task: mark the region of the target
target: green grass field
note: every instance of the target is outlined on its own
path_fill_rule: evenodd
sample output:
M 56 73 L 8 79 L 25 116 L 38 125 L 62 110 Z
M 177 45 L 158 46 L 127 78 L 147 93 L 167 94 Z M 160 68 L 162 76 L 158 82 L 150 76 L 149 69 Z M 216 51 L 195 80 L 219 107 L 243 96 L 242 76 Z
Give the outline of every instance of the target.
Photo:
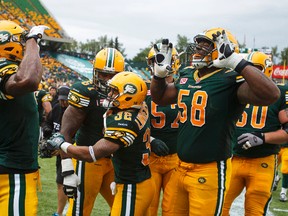
M 38 216 L 49 216 L 56 211 L 57 205 L 57 189 L 55 180 L 56 176 L 55 157 L 50 159 L 39 159 L 39 163 L 41 168 L 40 171 L 42 187 L 42 192 L 38 193 L 39 202 L 38 209 Z M 277 191 L 273 192 L 273 198 L 272 202 L 270 206 L 270 211 L 276 216 L 288 216 L 288 202 L 283 202 L 285 203 L 279 201 L 279 194 L 281 187 L 281 183 L 280 181 Z M 104 199 L 99 195 L 96 201 L 93 209 L 92 216 L 109 216 L 109 208 Z M 157 215 L 161 215 L 160 213 Z

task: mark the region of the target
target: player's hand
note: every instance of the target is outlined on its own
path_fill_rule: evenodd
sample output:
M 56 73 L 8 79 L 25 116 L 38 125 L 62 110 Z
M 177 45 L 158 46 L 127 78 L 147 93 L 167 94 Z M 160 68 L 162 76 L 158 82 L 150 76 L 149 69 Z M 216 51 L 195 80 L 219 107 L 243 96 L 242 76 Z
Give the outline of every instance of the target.
M 224 68 L 230 68 L 240 73 L 244 67 L 238 68 L 243 65 L 246 61 L 247 60 L 244 60 L 242 56 L 237 53 L 234 52 L 234 48 L 229 40 L 225 31 L 223 29 L 222 33 L 218 31 L 217 33 L 212 35 L 217 47 L 218 53 L 218 58 L 212 62 L 212 64 L 208 67 L 215 66 L 213 67 Z M 242 62 L 240 65 L 238 64 Z
M 257 132 L 253 132 L 251 133 L 245 133 L 241 135 L 237 138 L 238 144 L 242 146 L 243 147 L 241 148 L 246 150 L 252 147 L 258 146 L 263 144 L 264 142 L 265 144 L 265 138 L 264 133 Z
M 51 138 L 47 140 L 47 146 L 49 150 L 59 150 L 61 146 L 65 141 L 65 139 L 63 135 L 60 133 L 58 132 L 54 134 Z
M 154 138 L 150 144 L 151 146 L 151 151 L 155 153 L 158 156 L 165 156 L 169 154 L 169 149 L 167 145 L 162 140 Z
M 74 173 L 73 174 L 66 176 L 63 179 L 63 188 L 64 192 L 68 198 L 71 198 L 76 199 L 77 197 L 77 191 L 78 187 L 80 184 L 80 180 L 78 176 Z
M 173 45 L 171 42 L 170 44 L 168 39 L 164 39 L 163 38 L 162 43 L 160 51 L 155 43 L 154 45 L 155 55 L 154 71 L 154 75 L 160 78 L 164 78 L 172 72 L 171 62 Z
M 36 26 L 32 27 L 28 34 L 26 36 L 26 41 L 32 38 L 34 38 L 35 39 L 37 43 L 39 43 L 43 36 L 45 30 L 49 29 L 49 27 L 44 25 L 38 25 L 40 26 Z

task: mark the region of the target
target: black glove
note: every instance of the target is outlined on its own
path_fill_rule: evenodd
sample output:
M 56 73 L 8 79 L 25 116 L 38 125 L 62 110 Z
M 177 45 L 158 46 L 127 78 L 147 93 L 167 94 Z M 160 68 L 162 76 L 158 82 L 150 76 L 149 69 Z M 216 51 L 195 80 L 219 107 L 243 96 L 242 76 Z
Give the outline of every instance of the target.
M 43 133 L 43 137 L 47 139 L 48 138 L 52 136 L 52 132 L 53 130 L 49 128 L 43 127 L 43 131 L 42 129 Z
M 242 145 L 242 149 L 244 149 L 246 150 L 252 147 L 261 145 L 265 143 L 265 138 L 264 133 L 256 132 L 252 132 L 250 133 L 245 133 L 239 136 L 237 139 L 239 145 Z
M 169 154 L 169 149 L 167 145 L 162 140 L 154 138 L 150 144 L 151 146 L 151 151 L 155 153 L 156 155 L 161 156 L 165 156 Z

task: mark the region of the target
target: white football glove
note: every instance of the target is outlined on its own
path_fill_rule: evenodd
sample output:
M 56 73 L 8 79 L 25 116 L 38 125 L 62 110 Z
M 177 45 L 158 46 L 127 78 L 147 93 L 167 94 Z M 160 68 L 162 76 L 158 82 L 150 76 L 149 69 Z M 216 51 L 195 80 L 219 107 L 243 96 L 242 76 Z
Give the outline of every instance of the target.
M 81 183 L 79 177 L 74 173 L 74 169 L 73 165 L 72 160 L 71 158 L 61 159 L 62 170 L 63 182 L 63 189 L 68 198 L 71 198 L 76 199 L 77 197 L 77 191 L 78 187 L 80 184 Z
M 38 25 L 40 26 L 36 26 L 32 27 L 28 34 L 26 36 L 26 40 L 30 40 L 28 39 L 33 38 L 35 39 L 37 43 L 39 43 L 43 36 L 45 30 L 49 29 L 49 27 L 44 25 Z
M 217 34 L 213 34 L 213 39 L 215 42 L 217 47 L 218 53 L 218 58 L 212 62 L 212 64 L 208 67 L 214 66 L 220 68 L 230 68 L 234 70 L 236 69 L 236 68 L 242 60 L 246 62 L 243 58 L 242 56 L 237 53 L 234 52 L 234 49 L 226 34 L 225 30 L 223 30 L 221 34 L 218 30 Z M 241 71 L 237 70 L 236 71 L 240 73 L 244 67 L 239 69 L 241 69 Z M 242 65 L 243 61 L 242 63 L 239 65 Z
M 78 187 L 80 184 L 80 180 L 78 176 L 75 173 L 64 177 L 63 180 L 63 188 L 64 192 L 68 198 L 71 198 L 76 199 L 77 197 L 77 191 Z
M 172 52 L 173 44 L 168 42 L 170 41 L 167 39 L 163 39 L 160 51 L 159 50 L 156 44 L 154 44 L 155 56 L 154 70 L 154 74 L 155 76 L 160 78 L 164 78 L 172 72 L 171 61 L 172 56 Z

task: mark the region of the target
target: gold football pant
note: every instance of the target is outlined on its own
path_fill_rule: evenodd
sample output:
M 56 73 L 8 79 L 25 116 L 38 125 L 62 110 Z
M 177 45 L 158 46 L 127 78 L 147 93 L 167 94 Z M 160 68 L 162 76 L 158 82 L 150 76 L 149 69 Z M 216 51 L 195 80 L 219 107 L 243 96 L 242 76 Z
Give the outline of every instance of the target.
M 26 174 L 0 174 L 0 216 L 37 216 L 37 207 L 38 203 L 37 192 L 37 185 L 39 178 L 39 171 L 34 172 Z
M 177 165 L 179 160 L 177 154 L 168 155 L 163 157 L 158 156 L 152 152 L 150 158 L 150 164 L 149 164 L 152 175 L 152 179 L 154 180 L 156 188 L 155 189 L 155 194 L 149 209 L 150 211 L 150 216 L 157 216 L 158 210 L 159 201 L 160 197 L 161 189 L 165 190 L 167 183 L 169 180 L 173 170 L 175 169 Z
M 276 155 L 270 155 L 270 156 L 259 158 L 244 158 L 233 156 L 232 161 L 232 173 L 230 185 L 229 189 L 227 192 L 224 204 L 223 211 L 223 215 L 229 215 L 229 212 L 231 205 L 236 197 L 241 193 L 244 188 L 246 188 L 245 201 L 245 215 L 253 216 L 254 215 L 266 215 L 271 200 L 272 192 L 272 188 L 277 167 Z
M 282 147 L 278 155 L 278 159 L 279 165 L 281 162 L 281 173 L 284 174 L 288 174 L 288 147 Z
M 81 184 L 77 193 L 77 198 L 74 200 L 69 198 L 69 207 L 66 215 L 69 216 L 73 215 L 74 216 L 90 216 L 94 205 L 94 202 L 99 192 L 100 192 L 110 207 L 112 207 L 114 197 L 111 192 L 110 185 L 113 180 L 114 182 L 114 171 L 111 159 L 107 158 L 102 158 L 93 163 L 90 163 L 78 160 L 73 159 L 74 164 L 77 164 L 75 169 L 76 173 L 81 180 Z
M 149 207 L 153 198 L 155 191 L 155 185 L 154 181 L 150 178 L 140 183 L 134 184 L 116 184 L 116 193 L 111 213 L 111 216 L 121 216 L 119 215 L 128 216 L 149 216 Z
M 230 182 L 231 172 L 231 159 L 227 159 L 226 161 L 213 162 L 209 163 L 201 164 L 186 163 L 180 160 L 176 170 L 172 174 L 164 192 L 162 205 L 163 209 L 163 216 L 192 216 L 196 215 L 203 216 L 212 216 L 221 215 L 225 194 Z

